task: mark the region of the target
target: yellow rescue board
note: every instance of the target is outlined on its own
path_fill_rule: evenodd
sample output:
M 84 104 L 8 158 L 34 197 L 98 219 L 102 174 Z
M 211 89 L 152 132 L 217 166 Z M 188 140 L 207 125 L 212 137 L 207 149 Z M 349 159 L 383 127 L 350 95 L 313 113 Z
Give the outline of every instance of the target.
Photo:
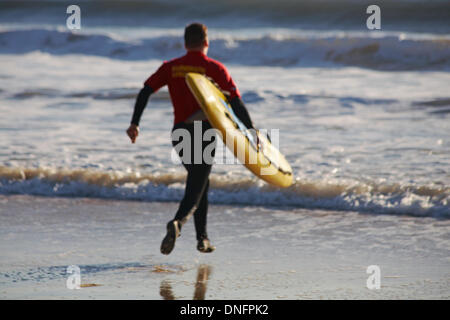
M 191 91 L 201 107 L 211 125 L 218 130 L 223 142 L 239 161 L 258 177 L 271 184 L 281 187 L 288 187 L 292 184 L 293 178 L 292 170 L 285 158 L 273 144 L 263 134 L 257 133 L 259 140 L 259 144 L 255 142 L 256 136 L 251 134 L 250 132 L 235 115 L 225 96 L 214 84 L 201 74 L 193 73 L 186 73 L 186 82 Z

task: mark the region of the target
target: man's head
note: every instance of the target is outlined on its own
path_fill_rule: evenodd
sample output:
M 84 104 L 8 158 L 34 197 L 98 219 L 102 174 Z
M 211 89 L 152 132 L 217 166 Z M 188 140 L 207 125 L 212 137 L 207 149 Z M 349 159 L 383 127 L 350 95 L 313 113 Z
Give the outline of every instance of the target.
M 200 23 L 193 23 L 186 26 L 184 36 L 185 42 L 185 46 L 186 50 L 191 51 L 203 51 L 206 55 L 209 44 L 207 33 L 207 27 Z

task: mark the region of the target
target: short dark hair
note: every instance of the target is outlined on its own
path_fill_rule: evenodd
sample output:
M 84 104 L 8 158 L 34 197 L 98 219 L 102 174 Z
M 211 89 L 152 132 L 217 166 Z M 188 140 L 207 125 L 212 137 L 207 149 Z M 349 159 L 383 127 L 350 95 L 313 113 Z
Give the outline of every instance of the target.
M 188 48 L 195 48 L 200 46 L 203 45 L 207 38 L 207 28 L 204 24 L 198 23 L 192 23 L 187 26 L 186 26 L 184 35 L 185 45 Z

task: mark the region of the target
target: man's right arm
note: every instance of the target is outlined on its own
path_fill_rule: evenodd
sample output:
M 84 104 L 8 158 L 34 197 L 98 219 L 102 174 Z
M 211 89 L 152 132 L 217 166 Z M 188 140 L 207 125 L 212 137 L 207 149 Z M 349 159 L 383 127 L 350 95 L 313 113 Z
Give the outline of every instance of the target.
M 236 115 L 248 129 L 254 129 L 249 113 L 244 103 L 241 98 L 241 95 L 235 83 L 231 77 L 228 71 L 224 65 L 216 61 L 215 68 L 212 69 L 209 75 L 229 97 L 228 99 L 233 111 Z
M 237 97 L 232 98 L 229 102 L 233 110 L 233 111 L 236 115 L 248 129 L 254 129 L 254 126 L 251 119 L 247 109 L 245 106 L 244 102 L 242 100 L 239 96 L 235 96 Z

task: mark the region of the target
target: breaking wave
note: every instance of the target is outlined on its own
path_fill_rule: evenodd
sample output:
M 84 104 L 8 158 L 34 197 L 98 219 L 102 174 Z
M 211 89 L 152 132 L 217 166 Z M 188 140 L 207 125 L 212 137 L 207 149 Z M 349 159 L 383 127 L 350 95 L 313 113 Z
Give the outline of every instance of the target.
M 235 205 L 249 205 L 282 206 L 366 212 L 380 214 L 394 214 L 442 218 L 450 218 L 450 188 L 445 186 L 417 186 L 378 184 L 374 182 L 332 183 L 325 181 L 308 181 L 297 179 L 291 187 L 282 189 L 268 185 L 255 178 L 237 177 L 235 178 L 213 174 L 210 180 L 211 184 L 209 198 L 211 203 Z M 90 197 L 129 200 L 154 201 L 178 201 L 183 197 L 185 175 L 180 173 L 143 174 L 114 171 L 100 171 L 88 169 L 25 168 L 0 166 L 0 194 L 26 194 L 48 196 Z
M 397 36 L 392 35 L 372 37 L 354 34 L 320 36 L 303 34 L 299 31 L 298 35 L 288 35 L 270 34 L 252 37 L 220 36 L 211 39 L 209 55 L 224 62 L 247 65 L 282 66 L 297 66 L 301 67 L 330 65 L 343 66 L 355 66 L 379 70 L 448 70 L 450 66 L 450 39 L 445 37 L 417 38 L 406 38 L 401 34 Z M 100 56 L 115 59 L 133 60 L 166 59 L 184 54 L 183 38 L 179 36 L 160 36 L 130 40 L 120 39 L 110 34 L 94 34 L 72 33 L 62 29 L 32 29 L 28 30 L 12 30 L 0 32 L 0 54 L 21 54 L 37 51 L 58 55 L 76 54 Z

